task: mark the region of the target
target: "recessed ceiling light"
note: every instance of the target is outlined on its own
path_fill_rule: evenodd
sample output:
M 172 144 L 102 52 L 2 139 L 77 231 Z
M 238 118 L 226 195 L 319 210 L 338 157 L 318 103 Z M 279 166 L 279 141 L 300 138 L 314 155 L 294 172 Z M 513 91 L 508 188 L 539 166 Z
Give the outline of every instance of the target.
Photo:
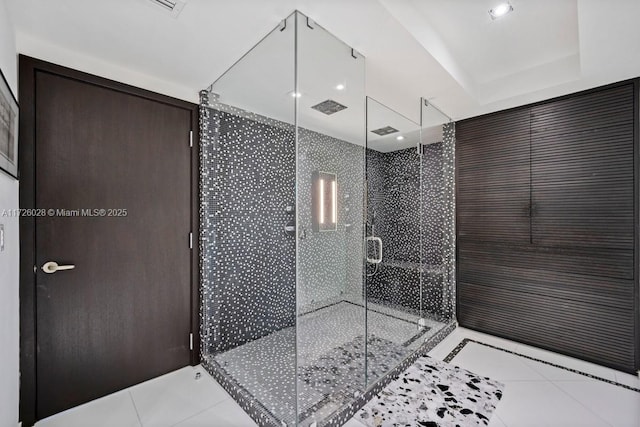
M 291 96 L 295 98 L 299 98 L 303 95 L 301 93 L 297 92 L 293 92 L 292 91 Z
M 341 91 L 345 89 L 345 85 L 343 84 L 338 84 L 336 87 L 337 90 Z
M 397 136 L 396 138 L 399 142 L 400 141 L 404 140 L 404 136 L 400 135 L 401 136 Z
M 498 5 L 489 11 L 491 18 L 495 20 L 496 19 L 501 17 L 513 11 L 513 7 L 510 3 L 506 2 Z

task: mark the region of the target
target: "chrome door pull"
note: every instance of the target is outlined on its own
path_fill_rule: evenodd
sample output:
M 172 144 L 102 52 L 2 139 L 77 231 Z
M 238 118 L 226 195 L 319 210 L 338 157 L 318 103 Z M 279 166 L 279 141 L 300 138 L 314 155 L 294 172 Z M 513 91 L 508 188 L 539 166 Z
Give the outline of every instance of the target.
M 63 270 L 70 270 L 75 268 L 75 265 L 59 265 L 58 263 L 51 261 L 49 261 L 42 266 L 42 270 L 46 273 L 50 274 Z
M 380 237 L 378 237 L 370 236 L 366 238 L 367 242 L 372 241 L 376 243 L 378 243 L 380 249 L 379 252 L 378 256 L 375 258 L 370 258 L 367 250 L 367 262 L 375 264 L 378 264 L 382 262 L 383 254 L 383 245 L 382 241 Z M 368 244 L 367 247 L 368 249 Z

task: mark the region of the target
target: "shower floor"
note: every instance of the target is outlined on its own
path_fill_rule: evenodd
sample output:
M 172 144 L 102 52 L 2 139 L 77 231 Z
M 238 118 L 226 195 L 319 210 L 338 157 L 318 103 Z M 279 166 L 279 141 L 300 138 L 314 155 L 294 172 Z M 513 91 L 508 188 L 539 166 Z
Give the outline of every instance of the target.
M 315 310 L 300 317 L 298 323 L 297 343 L 295 327 L 286 328 L 210 358 L 223 374 L 247 391 L 257 401 L 257 405 L 288 425 L 295 425 L 296 413 L 296 394 L 298 399 L 301 424 L 308 425 L 313 421 L 323 419 L 350 402 L 366 389 L 364 374 L 365 370 L 364 307 L 355 303 L 343 301 L 326 307 Z M 438 332 L 446 324 L 427 319 L 427 327 L 421 330 L 417 326 L 418 316 L 413 315 L 381 305 L 369 303 L 367 312 L 368 338 L 367 362 L 369 385 L 398 364 L 425 341 Z M 297 383 L 296 379 L 296 348 L 298 356 Z

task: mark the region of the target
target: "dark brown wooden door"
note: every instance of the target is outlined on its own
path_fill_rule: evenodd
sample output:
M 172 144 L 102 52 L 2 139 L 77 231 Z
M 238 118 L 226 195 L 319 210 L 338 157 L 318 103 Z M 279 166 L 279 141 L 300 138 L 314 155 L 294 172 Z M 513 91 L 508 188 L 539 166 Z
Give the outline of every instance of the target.
M 35 207 L 47 213 L 35 221 L 36 259 L 36 343 L 37 415 L 39 419 L 190 364 L 191 298 L 191 255 L 189 247 L 191 204 L 191 150 L 188 143 L 191 121 L 190 110 L 78 80 L 44 72 L 35 72 Z M 48 261 L 76 265 L 73 270 L 45 274 L 41 267 Z

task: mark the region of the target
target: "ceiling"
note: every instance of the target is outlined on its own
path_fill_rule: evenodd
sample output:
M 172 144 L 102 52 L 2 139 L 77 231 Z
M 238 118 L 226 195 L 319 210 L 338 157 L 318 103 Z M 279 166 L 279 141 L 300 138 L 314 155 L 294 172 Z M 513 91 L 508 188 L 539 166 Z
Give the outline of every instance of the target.
M 452 118 L 459 119 L 541 100 L 640 75 L 640 0 L 511 0 L 514 12 L 498 20 L 492 21 L 487 12 L 498 0 L 189 0 L 176 19 L 147 0 L 57 0 L 6 0 L 15 29 L 19 52 L 192 101 L 197 101 L 197 91 L 207 87 L 294 10 L 298 9 L 366 57 L 366 94 L 417 122 L 420 117 L 420 97 L 425 97 Z

